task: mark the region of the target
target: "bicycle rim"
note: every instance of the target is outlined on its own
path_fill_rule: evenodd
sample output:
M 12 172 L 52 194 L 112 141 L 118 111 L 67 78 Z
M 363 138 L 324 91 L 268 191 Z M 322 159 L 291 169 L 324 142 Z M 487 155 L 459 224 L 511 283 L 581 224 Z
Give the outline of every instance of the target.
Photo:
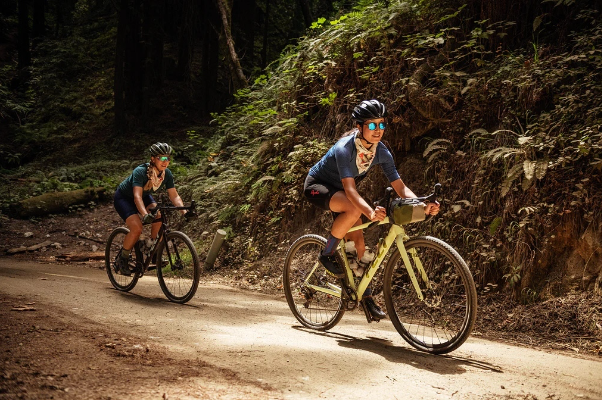
M 420 300 L 408 274 L 407 270 L 399 252 L 394 253 L 388 263 L 385 272 L 385 298 L 388 314 L 396 329 L 407 342 L 418 349 L 436 354 L 448 353 L 458 348 L 469 337 L 476 318 L 477 298 L 475 285 L 467 265 L 458 253 L 446 243 L 433 237 L 419 237 L 405 243 L 406 249 L 424 299 Z M 429 286 L 426 285 L 416 267 L 416 260 L 412 255 L 412 251 L 417 255 L 428 277 Z
M 121 291 L 131 291 L 137 283 L 139 277 L 137 273 L 133 272 L 131 276 L 127 276 L 119 274 L 116 267 L 116 260 L 122 247 L 125 236 L 130 232 L 126 227 L 118 227 L 110 235 L 107 241 L 105 252 L 105 267 L 110 281 L 114 288 Z M 135 269 L 137 258 L 137 254 L 133 249 L 131 253 L 130 264 L 130 269 Z
M 340 297 L 315 290 L 308 285 L 331 289 L 341 288 L 339 280 L 326 270 L 317 260 L 320 253 L 325 247 L 326 241 L 323 237 L 316 235 L 305 235 L 296 240 L 290 248 L 287 254 L 283 271 L 283 286 L 289 307 L 299 322 L 306 327 L 319 330 L 327 330 L 335 326 L 341 319 L 345 311 L 344 303 Z
M 179 303 L 184 303 L 190 300 L 195 294 L 198 288 L 200 273 L 200 265 L 199 258 L 193 243 L 188 236 L 181 232 L 175 231 L 167 234 L 165 238 L 161 243 L 160 247 L 157 252 L 157 276 L 162 290 L 167 298 L 171 301 Z

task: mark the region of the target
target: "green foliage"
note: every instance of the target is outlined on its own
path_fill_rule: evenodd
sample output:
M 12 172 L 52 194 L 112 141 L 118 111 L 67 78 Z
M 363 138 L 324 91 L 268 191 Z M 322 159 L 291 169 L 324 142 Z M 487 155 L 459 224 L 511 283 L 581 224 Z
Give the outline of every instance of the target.
M 540 16 L 529 22 L 528 33 L 515 48 L 506 47 L 517 27 L 514 21 L 492 21 L 469 15 L 469 6 L 434 6 L 432 2 L 420 1 L 359 2 L 356 9 L 329 22 L 320 18 L 298 45 L 288 47 L 251 88 L 238 94 L 236 103 L 223 113 L 215 115 L 216 136 L 202 145 L 207 154 L 220 154 L 199 169 L 199 174 L 219 172 L 219 176 L 206 178 L 196 192 L 207 191 L 218 199 L 205 199 L 225 211 L 224 204 L 239 204 L 237 212 L 223 215 L 233 227 L 257 232 L 253 243 L 277 244 L 278 228 L 293 225 L 302 200 L 301 186 L 307 171 L 352 124 L 348 123 L 349 110 L 364 98 L 379 98 L 389 106 L 392 122 L 387 132 L 394 148 L 415 151 L 415 141 L 420 142 L 426 180 L 442 182 L 447 189 L 441 223 L 431 223 L 432 233 L 453 242 L 467 258 L 481 287 L 492 288 L 500 280 L 519 294 L 521 284 L 534 288 L 522 292 L 526 298 L 536 299 L 541 290 L 523 279 L 535 266 L 545 232 L 568 212 L 581 215 L 583 208 L 591 208 L 602 195 L 594 177 L 602 168 L 602 106 L 599 100 L 602 90 L 602 28 L 596 11 L 581 7 L 572 1 L 555 1 L 554 7 L 575 7 L 565 18 L 579 18 L 580 30 L 573 32 L 564 48 L 546 41 L 552 15 Z

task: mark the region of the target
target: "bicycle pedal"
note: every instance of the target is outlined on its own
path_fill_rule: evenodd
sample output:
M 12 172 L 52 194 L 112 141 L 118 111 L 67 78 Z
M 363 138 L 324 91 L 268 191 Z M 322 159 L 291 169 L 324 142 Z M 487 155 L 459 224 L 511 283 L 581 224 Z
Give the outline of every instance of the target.
M 147 268 L 147 271 L 157 270 L 155 269 L 157 268 L 156 265 L 151 265 Z

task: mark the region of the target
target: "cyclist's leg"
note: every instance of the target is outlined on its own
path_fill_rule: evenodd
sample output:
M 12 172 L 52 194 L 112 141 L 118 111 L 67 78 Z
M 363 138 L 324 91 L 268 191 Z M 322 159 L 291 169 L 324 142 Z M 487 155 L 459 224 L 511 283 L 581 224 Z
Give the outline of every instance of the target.
M 151 239 L 155 240 L 162 224 L 160 217 L 160 212 L 155 215 L 155 219 L 151 226 Z M 147 212 L 149 212 L 153 209 L 157 207 L 157 204 L 153 197 L 149 193 L 149 195 L 143 197 L 143 199 Z
M 332 226 L 330 235 L 327 240 L 326 245 L 319 258 L 322 265 L 336 276 L 340 278 L 344 278 L 344 270 L 336 261 L 335 253 L 341 240 L 359 217 L 357 208 L 348 200 L 343 191 L 337 191 L 331 198 L 329 204 L 330 210 L 338 214 L 335 219 Z
M 331 198 L 329 204 L 330 210 L 339 214 L 334 221 L 331 230 L 332 235 L 338 238 L 343 238 L 352 227 L 355 226 L 361 216 L 361 212 L 347 197 L 344 191 L 337 191 Z
M 356 231 L 347 233 L 345 236 L 345 239 L 350 240 L 354 242 L 357 253 L 357 258 L 358 260 L 362 258 L 364 254 L 365 250 L 365 245 L 364 238 L 362 229 Z M 362 224 L 361 216 L 357 220 L 353 226 L 358 226 Z
M 133 214 L 128 217 L 125 222 L 129 230 L 129 232 L 124 239 L 123 249 L 130 252 L 135 245 L 139 238 L 142 232 L 142 222 L 140 218 L 137 214 Z
M 338 199 L 343 198 L 348 202 L 342 190 L 328 183 L 320 181 L 308 174 L 305 182 L 304 189 L 304 194 L 308 201 L 322 209 L 334 211 L 330 205 L 335 204 L 335 208 L 344 211 L 342 207 L 336 206 L 340 202 Z M 343 231 L 336 228 L 340 223 L 340 221 L 345 221 L 350 216 L 343 214 L 339 214 L 335 219 L 331 233 L 327 240 L 325 248 L 319 253 L 319 261 L 326 269 L 336 276 L 341 278 L 345 275 L 343 270 L 336 260 L 335 254 L 338 244 L 347 232 L 346 232 L 352 224 Z
M 114 198 L 114 206 L 119 215 L 125 222 L 130 232 L 125 236 L 122 249 L 126 251 L 122 253 L 122 257 L 126 258 L 136 243 L 142 231 L 142 223 L 138 215 L 138 212 L 135 204 L 133 200 L 122 195 L 119 189 L 117 189 Z

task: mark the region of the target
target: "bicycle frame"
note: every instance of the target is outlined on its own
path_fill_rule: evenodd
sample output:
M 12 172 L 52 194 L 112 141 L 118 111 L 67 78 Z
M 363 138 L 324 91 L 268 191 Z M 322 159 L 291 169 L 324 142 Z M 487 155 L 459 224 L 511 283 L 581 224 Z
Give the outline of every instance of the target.
M 167 218 L 166 213 L 161 213 L 160 218 L 161 226 L 154 244 L 149 253 L 149 256 L 143 261 L 140 276 L 143 276 L 145 271 L 147 271 L 153 257 L 157 251 L 158 245 L 165 237 L 170 231 L 167 222 Z M 186 210 L 194 210 L 195 206 L 193 201 L 191 206 L 186 207 L 166 206 L 160 206 L 156 207 L 157 212 L 163 211 Z M 165 250 L 167 253 L 172 268 L 173 270 L 172 258 L 170 253 L 169 246 L 165 245 Z M 176 257 L 178 260 L 180 256 L 177 251 L 177 248 L 173 248 L 176 252 Z
M 345 243 L 342 239 L 339 245 L 340 252 L 343 256 L 345 267 L 346 280 L 349 287 L 354 291 L 351 294 L 351 300 L 356 301 L 361 301 L 364 293 L 372 280 L 376 272 L 381 265 L 389 251 L 395 242 L 400 253 L 414 288 L 421 302 L 424 298 L 409 258 L 411 255 L 422 281 L 429 287 L 430 285 L 427 275 L 415 250 L 406 251 L 404 242 L 409 239 L 402 225 L 392 224 L 388 233 L 384 238 L 380 238 L 375 258 L 370 265 L 357 285 L 357 286 L 345 252 Z M 330 288 L 326 288 L 309 284 L 309 280 L 317 268 L 318 264 L 317 262 L 310 274 L 306 277 L 305 285 L 317 291 L 323 292 L 340 298 L 342 294 L 342 288 L 333 284 L 329 284 Z M 388 216 L 382 222 L 370 222 L 350 228 L 349 232 L 362 230 L 375 225 L 391 224 Z

